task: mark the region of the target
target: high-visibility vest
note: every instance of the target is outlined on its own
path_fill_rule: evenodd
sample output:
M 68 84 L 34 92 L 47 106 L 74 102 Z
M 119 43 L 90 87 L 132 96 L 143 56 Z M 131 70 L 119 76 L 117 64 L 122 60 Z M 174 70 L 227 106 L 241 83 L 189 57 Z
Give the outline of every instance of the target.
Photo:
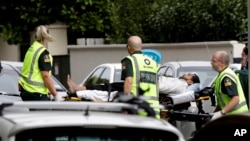
M 157 72 L 158 70 L 158 64 L 151 58 L 142 54 L 134 54 L 130 56 L 125 57 L 127 58 L 131 61 L 133 70 L 133 77 L 132 88 L 131 93 L 135 95 L 135 96 L 139 96 L 140 95 L 139 92 L 140 88 L 143 92 L 144 90 L 143 96 L 147 98 L 147 102 L 151 105 L 159 106 L 159 101 L 158 82 Z M 156 118 L 160 118 L 160 109 L 158 108 L 154 108 L 154 110 L 156 114 Z M 141 115 L 145 115 L 147 114 L 143 112 L 139 114 Z
M 235 114 L 244 112 L 248 111 L 248 107 L 247 106 L 245 97 L 240 83 L 239 79 L 236 75 L 230 68 L 226 68 L 223 72 L 219 73 L 215 81 L 215 92 L 217 100 L 217 104 L 219 107 L 219 108 L 223 109 L 223 107 L 229 103 L 231 99 L 232 98 L 222 92 L 221 84 L 223 80 L 226 76 L 230 78 L 237 86 L 237 90 L 239 97 L 239 102 L 237 106 L 231 111 L 227 112 L 227 114 Z
M 38 93 L 44 94 L 48 94 L 49 91 L 47 87 L 46 87 L 40 71 L 39 66 L 38 60 L 40 56 L 46 49 L 43 45 L 36 41 L 35 41 L 28 50 L 25 56 L 23 65 L 21 73 L 21 76 L 19 80 L 19 84 L 21 85 L 23 89 L 31 93 L 37 92 Z M 51 60 L 51 66 L 53 61 L 51 55 L 48 56 L 51 58 L 47 58 Z M 50 73 L 51 75 L 51 70 Z

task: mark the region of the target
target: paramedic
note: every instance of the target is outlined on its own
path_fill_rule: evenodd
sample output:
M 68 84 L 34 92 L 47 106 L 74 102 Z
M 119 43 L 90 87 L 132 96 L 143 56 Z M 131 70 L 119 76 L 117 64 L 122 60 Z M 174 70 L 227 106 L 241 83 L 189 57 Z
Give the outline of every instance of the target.
M 124 94 L 132 94 L 136 96 L 142 96 L 150 98 L 147 101 L 149 104 L 157 106 L 159 105 L 158 83 L 157 70 L 158 72 L 158 65 L 153 59 L 142 54 L 141 49 L 142 51 L 142 41 L 140 37 L 138 36 L 130 36 L 128 39 L 126 48 L 129 54 L 128 56 L 121 60 L 122 65 L 122 69 L 121 80 L 124 80 L 124 84 L 123 89 Z M 159 108 L 154 108 L 155 114 L 156 114 L 156 118 L 160 118 L 159 112 L 160 114 L 160 112 Z M 142 115 L 146 116 L 144 112 L 139 114 Z
M 54 41 L 54 38 L 49 35 L 48 29 L 43 25 L 41 25 L 36 28 L 35 36 L 35 40 L 32 45 L 31 45 L 27 51 L 25 56 L 21 73 L 21 76 L 19 80 L 19 84 L 20 94 L 23 101 L 29 101 L 33 100 L 38 101 L 48 101 L 50 100 L 49 96 L 49 92 L 54 97 L 57 102 L 59 99 L 51 77 L 52 64 L 53 60 L 51 55 L 47 49 L 48 42 L 50 42 Z
M 218 72 L 218 74 L 215 80 L 215 93 L 217 100 L 217 105 L 214 112 L 213 116 L 211 120 L 213 120 L 227 114 L 235 114 L 244 112 L 248 111 L 248 109 L 244 95 L 241 85 L 240 86 L 239 80 L 235 73 L 228 67 L 229 63 L 229 56 L 227 52 L 223 51 L 216 51 L 213 55 L 213 56 L 211 60 L 211 64 L 213 69 Z

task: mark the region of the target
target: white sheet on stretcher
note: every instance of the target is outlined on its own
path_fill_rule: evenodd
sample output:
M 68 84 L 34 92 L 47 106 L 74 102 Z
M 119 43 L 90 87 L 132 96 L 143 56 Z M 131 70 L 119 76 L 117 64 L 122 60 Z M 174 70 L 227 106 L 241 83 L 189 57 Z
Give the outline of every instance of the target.
M 186 89 L 188 85 L 186 81 L 182 79 L 170 77 L 162 76 L 160 76 L 159 79 L 159 93 L 166 94 L 180 94 L 186 92 Z
M 77 97 L 86 99 L 91 100 L 95 102 L 107 102 L 108 100 L 108 93 L 107 91 L 93 90 L 81 90 L 83 91 L 78 91 L 76 92 L 77 96 Z M 110 97 L 109 100 L 112 100 L 116 94 L 117 92 L 118 91 L 113 91 L 110 93 Z
M 190 102 L 194 100 L 195 100 L 194 91 L 189 91 L 179 94 L 169 94 L 168 97 L 170 97 L 172 99 L 173 103 L 173 105 L 175 105 L 183 103 Z

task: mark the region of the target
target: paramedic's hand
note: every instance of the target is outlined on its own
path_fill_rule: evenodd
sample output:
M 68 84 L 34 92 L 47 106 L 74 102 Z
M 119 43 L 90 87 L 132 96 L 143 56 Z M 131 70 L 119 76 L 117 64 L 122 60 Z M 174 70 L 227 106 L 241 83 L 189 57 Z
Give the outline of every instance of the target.
M 61 102 L 59 101 L 63 101 L 63 98 L 59 96 L 61 95 L 57 94 L 58 95 L 54 96 L 54 101 Z
M 221 111 L 216 111 L 218 112 L 213 113 L 213 115 L 211 119 L 211 121 L 215 120 L 216 119 L 222 117 L 220 116 L 224 116 L 223 115 Z

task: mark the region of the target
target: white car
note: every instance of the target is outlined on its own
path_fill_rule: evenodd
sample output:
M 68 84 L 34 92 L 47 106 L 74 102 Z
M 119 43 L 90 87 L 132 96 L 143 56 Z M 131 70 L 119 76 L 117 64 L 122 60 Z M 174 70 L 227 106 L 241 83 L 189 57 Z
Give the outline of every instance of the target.
M 1 62 L 2 70 L 0 74 L 0 101 L 3 102 L 21 101 L 23 100 L 21 99 L 20 96 L 18 89 L 19 71 L 12 67 Z
M 79 85 L 85 86 L 88 85 L 102 84 L 106 83 L 121 82 L 122 82 L 121 77 L 121 63 L 104 63 L 106 64 L 101 64 L 94 68 L 87 76 Z
M 188 72 L 192 72 L 197 73 L 200 79 L 201 83 L 201 88 L 208 86 L 213 80 L 218 73 L 212 69 L 212 67 L 210 61 L 176 61 L 174 62 L 167 62 L 162 64 L 159 70 L 159 75 L 162 75 L 170 77 L 179 77 L 184 74 Z
M 179 130 L 166 121 L 150 117 L 137 116 L 138 108 L 138 104 L 116 103 L 109 103 L 101 102 L 103 103 L 91 102 L 15 102 L 13 103 L 0 103 L 0 140 L 3 141 L 184 141 L 183 136 Z
M 12 61 L 1 61 L 1 63 L 3 67 L 3 73 L 5 77 L 4 77 L 0 75 L 0 91 L 5 91 L 8 93 L 10 93 L 15 94 L 19 96 L 18 83 L 20 76 L 20 74 L 23 64 L 22 62 Z M 67 91 L 68 91 L 59 80 L 57 80 L 52 74 L 52 79 L 54 83 L 54 85 L 58 93 L 62 97 L 67 96 Z M 10 85 L 6 83 L 10 81 L 11 85 Z M 5 90 L 8 89 L 7 91 Z

